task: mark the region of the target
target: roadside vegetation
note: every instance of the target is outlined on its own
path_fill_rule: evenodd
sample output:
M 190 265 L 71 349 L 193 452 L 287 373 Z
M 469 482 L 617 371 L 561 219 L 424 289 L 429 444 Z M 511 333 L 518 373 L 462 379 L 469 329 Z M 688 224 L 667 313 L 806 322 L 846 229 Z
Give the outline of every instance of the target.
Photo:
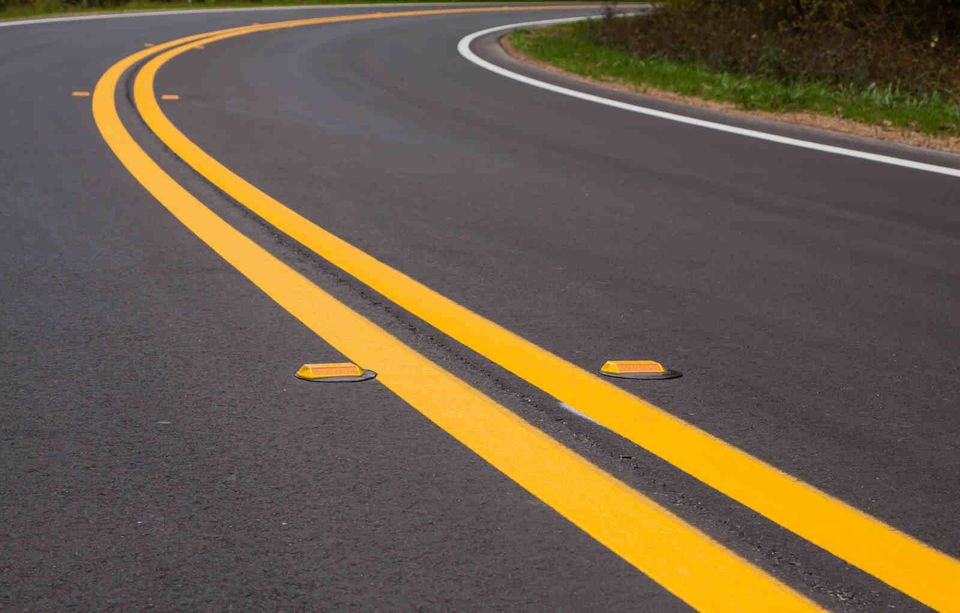
M 186 0 L 0 0 L 0 20 L 5 19 L 47 16 L 58 13 L 81 13 L 111 11 L 193 9 L 274 6 L 346 4 L 379 3 L 386 1 L 402 3 L 419 1 L 423 0 L 198 0 L 194 1 Z M 453 3 L 464 0 L 429 0 L 442 3 Z
M 532 30 L 514 32 L 509 41 L 524 55 L 585 77 L 640 86 L 730 104 L 743 109 L 773 112 L 805 112 L 887 127 L 896 127 L 938 137 L 960 136 L 960 0 L 665 0 L 649 15 L 617 17 L 615 7 L 607 6 L 603 19 Z

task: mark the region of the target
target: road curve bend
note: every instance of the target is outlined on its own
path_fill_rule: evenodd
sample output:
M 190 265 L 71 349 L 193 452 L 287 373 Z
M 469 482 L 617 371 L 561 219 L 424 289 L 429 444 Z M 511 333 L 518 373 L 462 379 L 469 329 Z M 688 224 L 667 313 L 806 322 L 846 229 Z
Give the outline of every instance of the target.
M 171 13 L 39 22 L 0 29 L 0 79 L 5 112 L 0 120 L 0 238 L 5 286 L 1 300 L 4 551 L 0 555 L 0 603 L 9 608 L 593 608 L 687 609 L 960 610 L 958 415 L 960 213 L 957 157 L 688 108 L 601 89 L 517 63 L 498 48 L 497 31 L 508 24 L 594 15 L 596 7 L 384 5 Z M 301 363 L 348 361 L 376 370 L 379 378 L 358 384 L 310 384 L 292 377 Z M 605 359 L 656 359 L 685 375 L 670 381 L 601 380 L 595 373 Z

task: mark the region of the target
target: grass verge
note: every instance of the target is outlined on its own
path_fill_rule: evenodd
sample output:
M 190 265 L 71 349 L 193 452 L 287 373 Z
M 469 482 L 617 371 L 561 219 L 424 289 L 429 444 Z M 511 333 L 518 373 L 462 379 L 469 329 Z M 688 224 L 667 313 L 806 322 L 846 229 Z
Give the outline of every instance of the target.
M 577 22 L 532 30 L 519 29 L 510 35 L 509 42 L 521 53 L 533 59 L 586 78 L 638 87 L 642 92 L 645 87 L 681 95 L 728 104 L 740 109 L 770 113 L 808 113 L 889 128 L 893 127 L 951 141 L 960 134 L 960 104 L 939 93 L 920 95 L 900 93 L 892 87 L 831 86 L 821 83 L 785 83 L 756 76 L 714 71 L 699 63 L 638 57 L 625 50 L 603 45 L 595 22 Z

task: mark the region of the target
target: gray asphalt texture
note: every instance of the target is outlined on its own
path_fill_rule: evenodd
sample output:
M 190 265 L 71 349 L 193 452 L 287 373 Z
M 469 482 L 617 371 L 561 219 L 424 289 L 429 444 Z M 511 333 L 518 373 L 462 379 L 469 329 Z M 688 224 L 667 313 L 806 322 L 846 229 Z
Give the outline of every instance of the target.
M 960 386 L 960 180 L 717 133 L 609 109 L 512 82 L 467 63 L 455 50 L 461 36 L 494 25 L 577 13 L 562 11 L 426 17 L 326 25 L 239 37 L 179 57 L 160 71 L 158 91 L 182 96 L 164 109 L 189 137 L 240 175 L 336 234 L 438 291 L 586 369 L 612 358 L 653 358 L 685 373 L 682 379 L 659 382 L 617 381 L 618 385 L 952 555 L 960 555 L 960 416 L 955 408 Z M 337 360 L 338 354 L 263 295 L 153 201 L 107 149 L 77 88 L 90 90 L 109 65 L 149 43 L 240 24 L 378 9 L 331 9 L 176 15 L 0 28 L 0 268 L 4 280 L 0 303 L 0 607 L 7 609 L 273 609 L 277 608 L 674 610 L 683 604 L 496 471 L 378 384 L 315 385 L 293 379 L 301 362 Z M 918 610 L 919 604 L 719 495 L 634 446 L 560 409 L 555 402 L 412 317 L 262 224 L 182 164 L 142 126 L 126 99 L 120 103 L 132 133 L 167 170 L 230 222 L 354 308 L 577 451 L 828 608 L 840 610 Z M 722 118 L 742 125 L 953 166 L 959 158 L 749 120 Z M 474 47 L 483 57 L 554 82 L 568 81 L 512 62 L 489 37 Z M 713 113 L 612 92 L 612 96 L 716 120 Z

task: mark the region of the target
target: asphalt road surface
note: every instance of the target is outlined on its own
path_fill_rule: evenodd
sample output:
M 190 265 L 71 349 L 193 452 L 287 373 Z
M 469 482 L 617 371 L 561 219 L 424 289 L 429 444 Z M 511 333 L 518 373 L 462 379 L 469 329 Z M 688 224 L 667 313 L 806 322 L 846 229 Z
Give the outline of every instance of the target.
M 795 500 L 758 484 L 749 501 L 677 460 L 694 451 L 678 444 L 666 453 L 567 409 L 549 387 L 480 349 L 357 274 L 349 274 L 253 213 L 148 125 L 133 95 L 138 63 L 107 96 L 136 143 L 180 185 L 269 254 L 454 378 L 534 427 L 555 443 L 667 512 L 763 578 L 829 610 L 862 611 L 960 608 L 957 558 L 960 547 L 960 178 L 784 145 L 626 112 L 514 82 L 464 60 L 457 41 L 481 29 L 523 21 L 594 14 L 596 9 L 438 14 L 310 24 L 217 40 L 168 59 L 155 76 L 162 112 L 198 147 L 266 194 L 388 266 L 570 363 L 592 373 L 607 359 L 655 359 L 685 375 L 668 381 L 611 380 L 616 386 L 862 513 L 872 522 L 935 548 L 938 566 L 919 567 L 906 555 L 898 572 L 922 579 L 901 585 L 857 555 L 872 537 L 850 533 L 840 552 L 753 500 Z M 583 484 L 584 509 L 570 511 L 536 488 L 557 489 L 557 476 L 515 477 L 529 462 L 497 463 L 456 429 L 480 420 L 454 397 L 430 396 L 439 371 L 414 369 L 395 376 L 389 356 L 368 366 L 384 376 L 360 384 L 312 384 L 293 378 L 302 362 L 344 362 L 341 344 L 320 335 L 199 232 L 183 226 L 113 150 L 87 96 L 110 66 L 150 44 L 248 24 L 413 9 L 409 6 L 190 13 L 0 26 L 0 437 L 0 608 L 7 610 L 389 609 L 670 610 L 709 608 L 700 597 L 730 581 L 670 580 L 673 562 L 648 542 L 638 559 L 619 546 L 639 528 L 591 519 L 607 502 Z M 535 78 L 650 107 L 794 137 L 953 168 L 959 157 L 712 113 L 600 89 L 515 63 L 489 35 L 472 45 L 480 57 Z M 800 522 L 828 526 L 836 520 L 799 507 Z M 574 470 L 558 488 L 576 499 L 582 483 Z M 414 397 L 453 411 L 443 424 Z M 361 343 L 378 360 L 379 342 Z M 507 457 L 516 439 L 502 435 Z

